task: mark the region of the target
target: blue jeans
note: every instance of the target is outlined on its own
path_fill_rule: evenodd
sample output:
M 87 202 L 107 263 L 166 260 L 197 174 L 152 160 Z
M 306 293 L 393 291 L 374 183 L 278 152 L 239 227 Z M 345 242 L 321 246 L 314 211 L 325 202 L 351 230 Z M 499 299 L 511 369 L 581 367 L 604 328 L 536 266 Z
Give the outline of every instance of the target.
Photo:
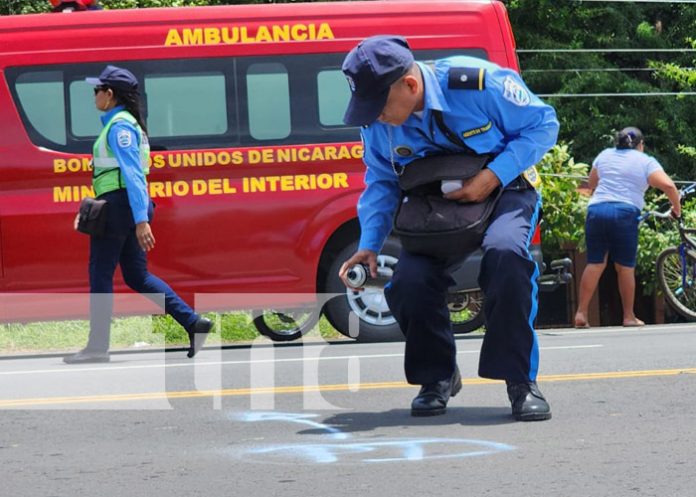
M 641 211 L 632 204 L 621 202 L 604 202 L 589 205 L 585 225 L 588 263 L 597 264 L 603 263 L 608 253 L 610 261 L 626 267 L 635 267 L 638 243 L 638 217 Z

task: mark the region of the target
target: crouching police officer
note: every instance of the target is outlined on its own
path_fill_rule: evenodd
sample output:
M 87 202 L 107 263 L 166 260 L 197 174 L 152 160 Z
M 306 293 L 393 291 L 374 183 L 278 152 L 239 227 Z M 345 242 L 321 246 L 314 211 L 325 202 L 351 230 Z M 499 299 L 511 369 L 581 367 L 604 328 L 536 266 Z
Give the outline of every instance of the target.
M 193 357 L 202 346 L 213 324 L 210 320 L 198 315 L 163 281 L 148 271 L 146 252 L 154 248 L 155 240 L 150 224 L 153 214 L 153 204 L 148 194 L 146 176 L 149 170 L 149 145 L 141 113 L 137 78 L 129 71 L 115 66 L 107 66 L 97 78 L 86 78 L 87 83 L 94 85 L 94 95 L 96 108 L 105 113 L 100 117 L 104 126 L 93 147 L 93 184 L 96 196 L 107 201 L 106 232 L 104 236 L 90 236 L 89 278 L 90 282 L 90 332 L 87 347 L 76 354 L 65 357 L 64 362 L 71 364 L 109 361 L 109 343 L 113 296 L 113 278 L 116 266 L 120 265 L 124 281 L 131 288 L 140 293 L 164 295 L 165 311 L 187 330 L 190 341 L 189 357 Z
M 559 128 L 554 109 L 534 96 L 515 72 L 478 58 L 458 56 L 435 61 L 434 66 L 416 62 L 405 39 L 397 36 L 374 36 L 363 41 L 348 54 L 342 66 L 353 94 L 343 121 L 349 125 L 362 126 L 366 187 L 358 203 L 361 234 L 358 251 L 344 263 L 338 275 L 346 282 L 347 269 L 357 263 L 367 264 L 376 277 L 376 257 L 392 227 L 392 218 L 400 198 L 398 171 L 416 158 L 432 155 L 463 152 L 451 135 L 455 133 L 474 153 L 495 155 L 486 168 L 445 197 L 459 201 L 482 201 L 499 186 L 504 189 L 485 235 L 479 283 L 484 293 L 487 329 L 480 354 L 479 376 L 506 381 L 514 419 L 525 421 L 550 419 L 552 411 L 536 383 L 539 354 L 535 328 L 538 268 L 527 250 L 540 214 L 540 195 L 522 175 L 555 144 Z M 413 416 L 444 414 L 449 398 L 461 390 L 461 380 L 456 361 L 456 348 L 445 297 L 452 280 L 448 270 L 452 262 L 402 251 L 393 279 L 385 289 L 387 301 L 406 337 L 405 372 L 409 383 L 423 386 L 410 407 Z M 433 124 L 439 112 L 445 126 Z

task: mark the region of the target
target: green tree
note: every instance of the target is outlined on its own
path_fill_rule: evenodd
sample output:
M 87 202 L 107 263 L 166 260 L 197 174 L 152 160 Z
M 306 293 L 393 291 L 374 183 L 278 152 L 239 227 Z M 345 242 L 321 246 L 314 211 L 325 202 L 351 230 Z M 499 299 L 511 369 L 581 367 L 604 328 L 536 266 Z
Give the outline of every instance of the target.
M 582 177 L 588 175 L 589 165 L 582 163 L 576 163 L 570 153 L 568 144 L 559 143 L 547 153 L 537 167 L 543 178 L 541 189 L 543 201 L 542 238 L 543 248 L 545 256 L 552 258 L 560 257 L 568 247 L 584 247 L 584 224 L 585 212 L 588 198 L 580 193 L 579 189 L 582 183 Z
M 507 3 L 519 49 L 565 49 L 603 50 L 614 49 L 689 49 L 695 46 L 690 38 L 696 30 L 696 8 L 688 4 L 569 2 L 546 0 L 514 0 Z M 693 149 L 696 132 L 696 103 L 693 96 L 643 96 L 639 97 L 607 97 L 547 98 L 556 107 L 561 123 L 561 139 L 573 142 L 571 154 L 580 160 L 588 162 L 603 148 L 609 145 L 612 133 L 628 125 L 639 126 L 646 135 L 647 152 L 658 158 L 670 175 L 684 179 L 694 179 L 694 157 L 685 152 Z M 695 62 L 688 52 L 599 52 L 577 52 L 519 53 L 523 76 L 535 92 L 543 94 L 632 93 L 694 91 L 694 73 L 683 68 Z

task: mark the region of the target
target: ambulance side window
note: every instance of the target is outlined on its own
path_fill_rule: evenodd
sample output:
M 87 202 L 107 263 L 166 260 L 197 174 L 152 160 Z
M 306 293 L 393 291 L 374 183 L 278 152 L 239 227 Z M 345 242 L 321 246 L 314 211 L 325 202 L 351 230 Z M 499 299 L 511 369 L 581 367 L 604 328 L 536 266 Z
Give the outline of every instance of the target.
M 226 108 L 225 78 L 222 73 L 193 73 L 189 74 L 154 74 L 145 76 L 145 90 L 147 97 L 147 123 L 150 138 L 167 137 L 200 136 L 221 135 L 227 133 L 229 127 Z
M 18 76 L 14 86 L 25 118 L 29 121 L 36 132 L 51 141 L 64 146 L 67 142 L 66 125 L 66 113 L 64 99 L 64 92 L 63 73 L 59 71 L 38 71 L 36 72 L 26 72 Z
M 350 97 L 350 90 L 345 77 L 340 69 L 333 70 L 322 70 L 317 75 L 317 91 L 319 118 L 321 125 L 326 126 L 344 126 L 342 119 L 347 108 Z
M 265 140 L 282 139 L 288 137 L 291 131 L 290 106 L 290 94 L 289 79 L 287 70 L 281 63 L 254 63 L 249 66 L 246 74 L 247 104 L 249 120 L 249 133 L 255 140 Z
M 69 97 L 70 113 L 70 130 L 74 136 L 84 138 L 97 136 L 102 128 L 102 124 L 99 117 L 101 113 L 96 107 L 94 103 L 95 99 L 93 92 L 94 86 L 87 83 L 82 79 L 71 81 L 69 85 L 70 99 Z

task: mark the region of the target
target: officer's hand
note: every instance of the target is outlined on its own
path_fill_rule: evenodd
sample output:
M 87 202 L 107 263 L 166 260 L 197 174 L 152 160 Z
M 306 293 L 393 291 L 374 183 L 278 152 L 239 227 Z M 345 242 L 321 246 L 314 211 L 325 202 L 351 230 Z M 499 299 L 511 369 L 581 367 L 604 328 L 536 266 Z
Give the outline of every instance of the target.
M 74 230 L 76 231 L 78 230 L 78 226 L 79 222 L 80 214 L 78 213 L 75 218 L 74 221 Z
M 464 182 L 462 188 L 444 195 L 445 198 L 462 202 L 480 202 L 486 199 L 500 183 L 499 179 L 493 172 L 488 169 L 483 169 L 478 174 Z
M 358 251 L 346 261 L 344 262 L 339 271 L 339 277 L 347 287 L 351 288 L 348 284 L 347 278 L 346 276 L 349 269 L 356 264 L 361 263 L 369 266 L 371 275 L 373 277 L 377 277 L 377 253 L 366 249 Z
M 155 239 L 148 222 L 143 222 L 136 225 L 136 236 L 139 244 L 142 249 L 146 252 L 154 248 L 155 243 Z

